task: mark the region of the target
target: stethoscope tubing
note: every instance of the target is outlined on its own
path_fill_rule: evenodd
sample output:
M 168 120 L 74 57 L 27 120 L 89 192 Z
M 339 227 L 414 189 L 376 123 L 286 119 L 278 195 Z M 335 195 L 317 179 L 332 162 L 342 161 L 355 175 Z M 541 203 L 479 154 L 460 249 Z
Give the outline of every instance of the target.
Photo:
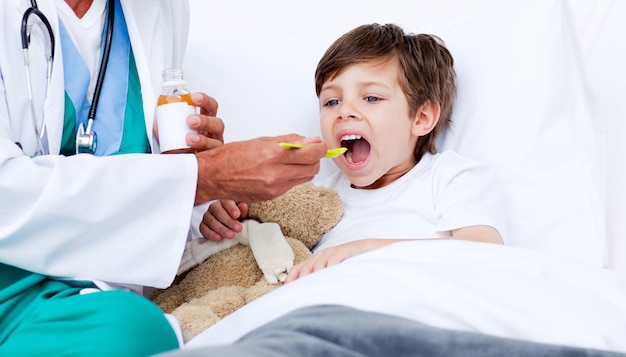
M 51 79 L 52 70 L 52 66 L 54 62 L 54 58 L 55 38 L 50 23 L 43 13 L 38 8 L 35 0 L 31 0 L 31 7 L 26 10 L 22 18 L 21 27 L 21 40 L 25 66 L 25 71 L 27 82 L 27 88 L 31 111 L 31 115 L 37 139 L 37 154 L 47 154 L 43 141 L 45 133 L 45 115 L 40 126 L 38 123 L 34 105 L 33 94 L 30 75 L 30 61 L 28 48 L 30 43 L 30 32 L 28 29 L 28 20 L 31 15 L 37 16 L 44 25 L 47 31 L 51 43 L 50 52 L 47 61 L 47 69 L 46 88 L 49 88 Z
M 115 0 L 109 0 L 108 5 L 109 9 L 108 14 L 108 19 L 106 35 L 102 58 L 96 83 L 93 99 L 88 116 L 88 120 L 92 123 L 95 118 L 101 91 L 105 76 L 110 54 L 114 22 L 114 12 Z M 91 130 L 90 123 L 88 123 L 87 132 L 88 134 Z
M 51 48 L 50 57 L 53 58 L 54 56 L 55 40 L 51 24 L 42 12 L 36 7 L 30 7 L 25 12 L 22 19 L 21 28 L 21 40 L 23 49 L 28 49 L 29 43 L 30 43 L 28 27 L 28 19 L 31 14 L 38 16 L 46 28 L 51 42 Z M 34 4 L 36 6 L 36 1 Z

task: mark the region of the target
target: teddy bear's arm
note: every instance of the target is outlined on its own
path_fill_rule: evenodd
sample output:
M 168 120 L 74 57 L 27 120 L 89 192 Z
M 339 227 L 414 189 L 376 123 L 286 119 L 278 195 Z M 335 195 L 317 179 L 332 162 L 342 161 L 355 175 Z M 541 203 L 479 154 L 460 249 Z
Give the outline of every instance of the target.
M 248 225 L 248 235 L 249 245 L 251 249 L 259 267 L 262 271 L 266 280 L 271 284 L 282 282 L 286 279 L 287 274 L 293 265 L 294 255 L 292 248 L 288 243 L 277 223 L 269 222 L 262 223 L 252 220 L 245 221 Z
M 213 241 L 203 238 L 198 238 L 187 242 L 185 248 L 177 274 L 177 276 L 198 265 L 214 254 L 240 243 L 238 237 L 236 236 L 232 239 L 223 239 L 218 242 Z

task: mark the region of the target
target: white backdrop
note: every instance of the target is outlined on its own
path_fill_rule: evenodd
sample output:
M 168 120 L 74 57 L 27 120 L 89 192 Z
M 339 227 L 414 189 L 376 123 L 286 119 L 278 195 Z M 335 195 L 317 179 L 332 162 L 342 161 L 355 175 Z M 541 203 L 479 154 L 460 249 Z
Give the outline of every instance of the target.
M 239 88 L 234 84 L 228 88 L 212 85 L 212 79 L 221 84 L 229 79 L 235 83 L 238 76 L 253 75 L 258 77 L 256 81 L 271 86 L 273 79 L 279 76 L 289 77 L 289 73 L 264 73 L 256 70 L 255 65 L 281 57 L 292 68 L 311 73 L 310 90 L 301 85 L 286 86 L 284 90 L 290 92 L 290 98 L 296 97 L 291 91 L 298 90 L 297 98 L 305 113 L 315 114 L 317 106 L 313 85 L 313 73 L 319 57 L 331 42 L 346 31 L 364 23 L 377 22 L 381 23 L 394 22 L 410 30 L 409 24 L 445 15 L 452 19 L 460 18 L 480 7 L 504 0 L 484 0 L 468 2 L 461 0 L 392 0 L 384 4 L 371 0 L 359 0 L 295 2 L 286 0 L 271 0 L 260 2 L 248 0 L 233 0 L 221 2 L 190 0 L 191 12 L 191 32 L 185 64 L 190 90 L 204 91 L 218 99 L 220 106 L 219 114 L 226 123 L 226 141 L 239 140 L 264 135 L 275 135 L 290 132 L 312 135 L 317 133 L 317 117 L 305 118 L 299 113 L 294 113 L 291 121 L 288 113 L 281 112 L 281 98 L 265 94 L 262 86 L 255 88 Z M 575 17 L 589 78 L 606 123 L 608 149 L 607 222 L 612 267 L 626 274 L 626 237 L 622 237 L 622 227 L 626 212 L 626 166 L 626 33 L 626 1 L 614 0 L 570 0 Z M 251 39 L 257 40 L 240 58 L 208 76 L 203 68 L 211 68 L 211 49 L 207 41 L 223 41 L 223 45 Z M 253 118 L 229 117 L 229 109 L 247 105 L 247 98 L 262 97 L 264 105 Z M 290 51 L 289 44 L 306 36 L 320 54 L 316 58 L 302 57 Z M 284 125 L 277 128 L 264 124 L 264 118 L 275 115 L 285 115 Z M 269 46 L 275 52 L 271 58 L 263 56 L 261 49 L 266 53 Z M 445 8 L 446 14 L 439 13 Z

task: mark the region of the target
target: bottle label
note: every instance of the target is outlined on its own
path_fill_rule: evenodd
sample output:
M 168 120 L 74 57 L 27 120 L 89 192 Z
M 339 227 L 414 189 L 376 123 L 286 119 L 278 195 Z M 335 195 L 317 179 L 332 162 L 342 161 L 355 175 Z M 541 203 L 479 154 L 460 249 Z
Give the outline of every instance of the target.
M 196 131 L 189 128 L 186 121 L 187 116 L 195 113 L 195 107 L 189 105 L 185 102 L 176 102 L 157 106 L 156 110 L 158 129 L 160 151 L 162 152 L 190 147 L 187 142 L 186 137 L 186 133 L 195 133 Z

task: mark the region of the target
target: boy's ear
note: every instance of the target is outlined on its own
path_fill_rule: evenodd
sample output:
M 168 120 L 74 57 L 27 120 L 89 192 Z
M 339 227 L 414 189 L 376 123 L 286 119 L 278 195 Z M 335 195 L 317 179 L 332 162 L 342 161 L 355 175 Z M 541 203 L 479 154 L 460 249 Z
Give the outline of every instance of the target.
M 420 137 L 426 135 L 432 131 L 437 124 L 439 120 L 440 114 L 440 106 L 438 102 L 427 101 L 418 109 L 415 115 L 412 127 L 411 135 Z

